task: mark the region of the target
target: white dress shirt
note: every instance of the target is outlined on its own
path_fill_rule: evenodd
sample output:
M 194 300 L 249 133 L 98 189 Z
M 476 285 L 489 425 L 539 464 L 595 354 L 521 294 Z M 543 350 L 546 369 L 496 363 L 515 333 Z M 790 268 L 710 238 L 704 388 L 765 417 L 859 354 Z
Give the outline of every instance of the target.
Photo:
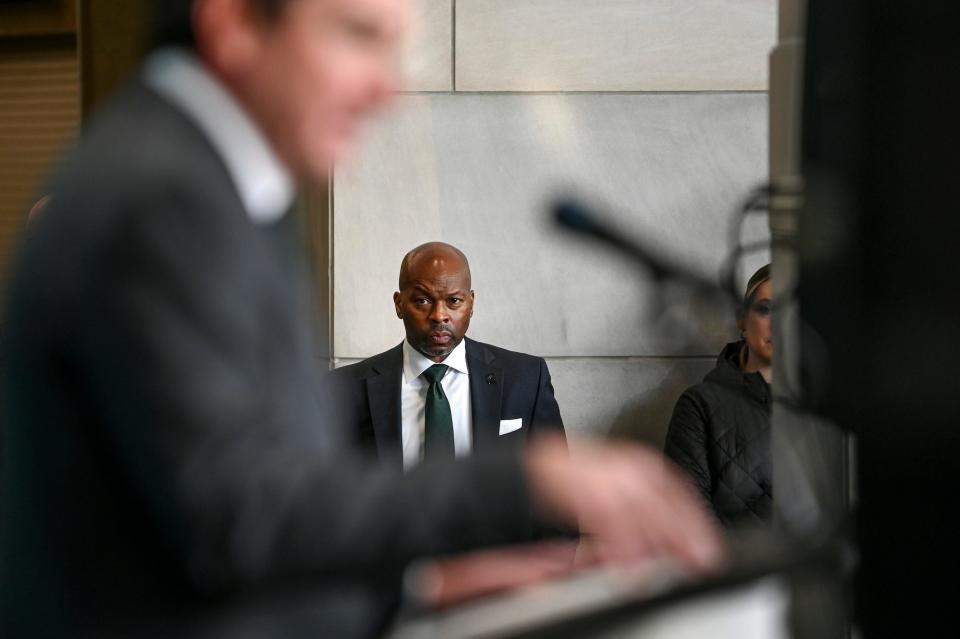
M 255 223 L 266 224 L 279 220 L 292 204 L 295 194 L 295 184 L 289 172 L 277 156 L 266 137 L 232 94 L 203 64 L 196 56 L 184 49 L 169 47 L 157 51 L 148 58 L 144 66 L 143 77 L 144 82 L 184 113 L 205 135 L 225 164 L 249 216 Z
M 404 340 L 403 345 L 403 372 L 401 382 L 401 435 L 404 469 L 408 470 L 416 466 L 423 458 L 426 395 L 430 385 L 421 374 L 435 364 Z M 465 341 L 462 340 L 442 363 L 450 367 L 440 382 L 450 404 L 454 439 L 455 454 L 459 457 L 469 455 L 472 448 L 472 424 L 469 373 L 466 360 Z

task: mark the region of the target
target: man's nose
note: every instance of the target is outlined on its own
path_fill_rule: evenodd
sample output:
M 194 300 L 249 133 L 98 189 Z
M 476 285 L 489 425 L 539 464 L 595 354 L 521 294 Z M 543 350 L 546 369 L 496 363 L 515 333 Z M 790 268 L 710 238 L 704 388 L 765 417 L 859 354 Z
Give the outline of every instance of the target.
M 447 307 L 442 301 L 433 305 L 429 318 L 432 322 L 439 323 L 449 323 L 449 315 Z

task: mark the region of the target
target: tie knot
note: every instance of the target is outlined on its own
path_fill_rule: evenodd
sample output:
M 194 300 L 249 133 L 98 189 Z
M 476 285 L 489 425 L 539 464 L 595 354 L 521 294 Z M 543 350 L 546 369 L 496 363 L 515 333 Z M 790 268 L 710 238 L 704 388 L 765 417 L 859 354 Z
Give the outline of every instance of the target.
M 443 364 L 435 364 L 422 373 L 422 376 L 431 384 L 435 384 L 441 380 L 447 371 L 449 367 Z

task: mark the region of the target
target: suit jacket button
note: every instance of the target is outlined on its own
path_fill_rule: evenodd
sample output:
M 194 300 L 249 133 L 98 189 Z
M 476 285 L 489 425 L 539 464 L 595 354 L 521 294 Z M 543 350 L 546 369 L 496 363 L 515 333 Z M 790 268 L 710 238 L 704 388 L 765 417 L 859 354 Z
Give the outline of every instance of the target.
M 486 379 L 486 383 L 491 385 L 496 383 L 496 379 L 494 373 L 493 375 L 492 373 L 487 375 Z

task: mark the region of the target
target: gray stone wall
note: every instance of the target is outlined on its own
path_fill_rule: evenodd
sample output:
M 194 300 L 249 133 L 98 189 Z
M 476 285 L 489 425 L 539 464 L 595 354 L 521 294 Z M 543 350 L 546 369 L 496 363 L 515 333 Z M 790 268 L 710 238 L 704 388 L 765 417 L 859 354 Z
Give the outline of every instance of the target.
M 767 56 L 776 39 L 776 2 L 765 0 L 416 0 L 417 28 L 405 56 L 406 91 L 370 130 L 356 161 L 336 168 L 332 197 L 332 347 L 335 366 L 369 356 L 399 343 L 404 332 L 391 307 L 402 254 L 422 241 L 443 240 L 461 247 L 471 260 L 477 298 L 472 338 L 547 357 L 568 430 L 584 434 L 636 436 L 659 445 L 677 395 L 707 372 L 721 346 L 736 336 L 731 318 L 681 294 L 666 316 L 659 312 L 653 283 L 619 256 L 559 233 L 547 219 L 547 205 L 556 194 L 574 192 L 604 205 L 619 226 L 706 272 L 716 272 L 726 252 L 728 217 L 742 197 L 767 175 Z M 745 231 L 751 239 L 766 237 L 765 222 L 759 220 Z M 696 339 L 680 339 L 677 325 L 695 325 Z M 745 275 L 769 257 L 755 254 L 744 266 Z

